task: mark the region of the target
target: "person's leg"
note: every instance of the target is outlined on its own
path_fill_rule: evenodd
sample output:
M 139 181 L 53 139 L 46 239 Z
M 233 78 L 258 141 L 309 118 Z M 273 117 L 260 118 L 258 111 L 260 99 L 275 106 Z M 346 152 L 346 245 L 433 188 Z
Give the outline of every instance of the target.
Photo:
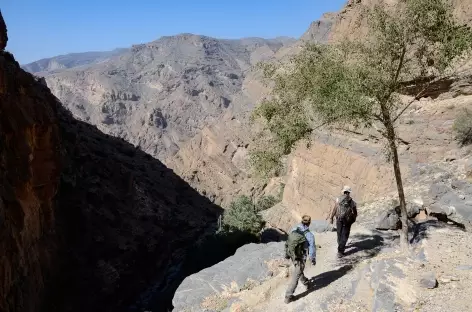
M 339 247 L 341 243 L 342 231 L 342 223 L 341 221 L 337 219 L 336 222 L 337 238 L 338 250 L 339 252 Z
M 349 223 L 344 226 L 346 226 L 345 235 L 345 246 L 346 246 L 349 239 L 351 227 L 352 225 L 352 223 Z
M 302 261 L 300 263 L 300 279 L 299 277 L 300 283 L 301 281 L 304 285 L 308 284 L 309 281 L 307 277 L 304 275 L 305 263 L 306 262 Z
M 350 226 L 348 226 L 348 224 L 344 222 L 342 222 L 342 224 L 341 229 L 342 227 L 341 234 L 340 243 L 338 247 L 338 251 L 342 254 L 344 253 L 345 248 L 348 238 L 350 230 Z
M 297 286 L 298 282 L 301 278 L 303 275 L 301 261 L 293 261 L 294 268 L 293 270 L 293 274 L 290 281 L 288 288 L 285 295 L 285 300 L 286 302 L 290 300 L 292 298 Z

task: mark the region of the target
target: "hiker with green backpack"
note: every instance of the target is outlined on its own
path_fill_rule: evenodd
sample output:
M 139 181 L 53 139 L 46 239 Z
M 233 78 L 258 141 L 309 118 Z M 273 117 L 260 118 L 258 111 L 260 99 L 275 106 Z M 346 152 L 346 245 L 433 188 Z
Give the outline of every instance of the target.
M 294 271 L 288 288 L 285 295 L 285 303 L 290 303 L 294 297 L 293 295 L 298 284 L 299 279 L 308 289 L 310 286 L 309 280 L 304 274 L 305 265 L 307 258 L 307 253 L 312 264 L 316 265 L 316 254 L 315 239 L 313 234 L 309 229 L 311 222 L 311 217 L 307 215 L 303 215 L 301 223 L 291 230 L 285 244 L 285 250 L 286 258 L 291 260 L 294 266 Z
M 345 248 L 350 235 L 350 231 L 352 224 L 356 221 L 357 215 L 357 205 L 350 195 L 351 193 L 351 188 L 348 186 L 344 186 L 343 191 L 342 189 L 343 194 L 339 199 L 338 197 L 334 207 L 328 217 L 328 219 L 332 225 L 334 217 L 336 217 L 337 240 L 338 244 L 338 257 L 343 257 L 345 254 Z

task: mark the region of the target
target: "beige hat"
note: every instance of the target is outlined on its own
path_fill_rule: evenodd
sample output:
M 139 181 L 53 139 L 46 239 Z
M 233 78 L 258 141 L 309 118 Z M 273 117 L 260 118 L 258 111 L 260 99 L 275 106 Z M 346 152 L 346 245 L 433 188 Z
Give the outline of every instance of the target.
M 345 187 L 344 185 L 342 192 L 345 193 L 343 192 L 347 192 L 351 193 L 352 191 L 350 187 L 346 185 Z

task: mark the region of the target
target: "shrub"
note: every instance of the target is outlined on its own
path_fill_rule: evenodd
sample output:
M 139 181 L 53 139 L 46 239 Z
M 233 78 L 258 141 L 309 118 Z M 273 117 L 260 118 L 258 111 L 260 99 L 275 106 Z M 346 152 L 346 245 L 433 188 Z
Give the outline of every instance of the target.
M 225 230 L 230 231 L 240 231 L 255 234 L 259 233 L 263 226 L 263 219 L 259 214 L 254 204 L 250 198 L 246 196 L 241 196 L 231 203 L 229 208 L 225 210 L 223 217 L 223 226 Z
M 464 109 L 463 114 L 460 114 L 456 119 L 453 126 L 453 130 L 456 132 L 455 139 L 459 141 L 461 145 L 467 145 L 472 143 L 472 113 L 469 109 Z
M 257 201 L 256 208 L 257 211 L 263 211 L 268 209 L 272 207 L 278 203 L 279 201 L 274 196 L 270 195 L 268 196 L 263 196 Z

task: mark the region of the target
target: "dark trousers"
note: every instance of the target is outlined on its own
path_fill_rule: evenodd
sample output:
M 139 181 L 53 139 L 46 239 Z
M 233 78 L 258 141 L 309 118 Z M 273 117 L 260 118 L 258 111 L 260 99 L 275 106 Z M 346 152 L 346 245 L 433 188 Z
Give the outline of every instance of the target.
M 348 240 L 349 239 L 350 231 L 352 223 L 349 223 L 344 220 L 337 220 L 336 222 L 337 232 L 338 252 L 343 253 L 344 253 L 345 248 Z

